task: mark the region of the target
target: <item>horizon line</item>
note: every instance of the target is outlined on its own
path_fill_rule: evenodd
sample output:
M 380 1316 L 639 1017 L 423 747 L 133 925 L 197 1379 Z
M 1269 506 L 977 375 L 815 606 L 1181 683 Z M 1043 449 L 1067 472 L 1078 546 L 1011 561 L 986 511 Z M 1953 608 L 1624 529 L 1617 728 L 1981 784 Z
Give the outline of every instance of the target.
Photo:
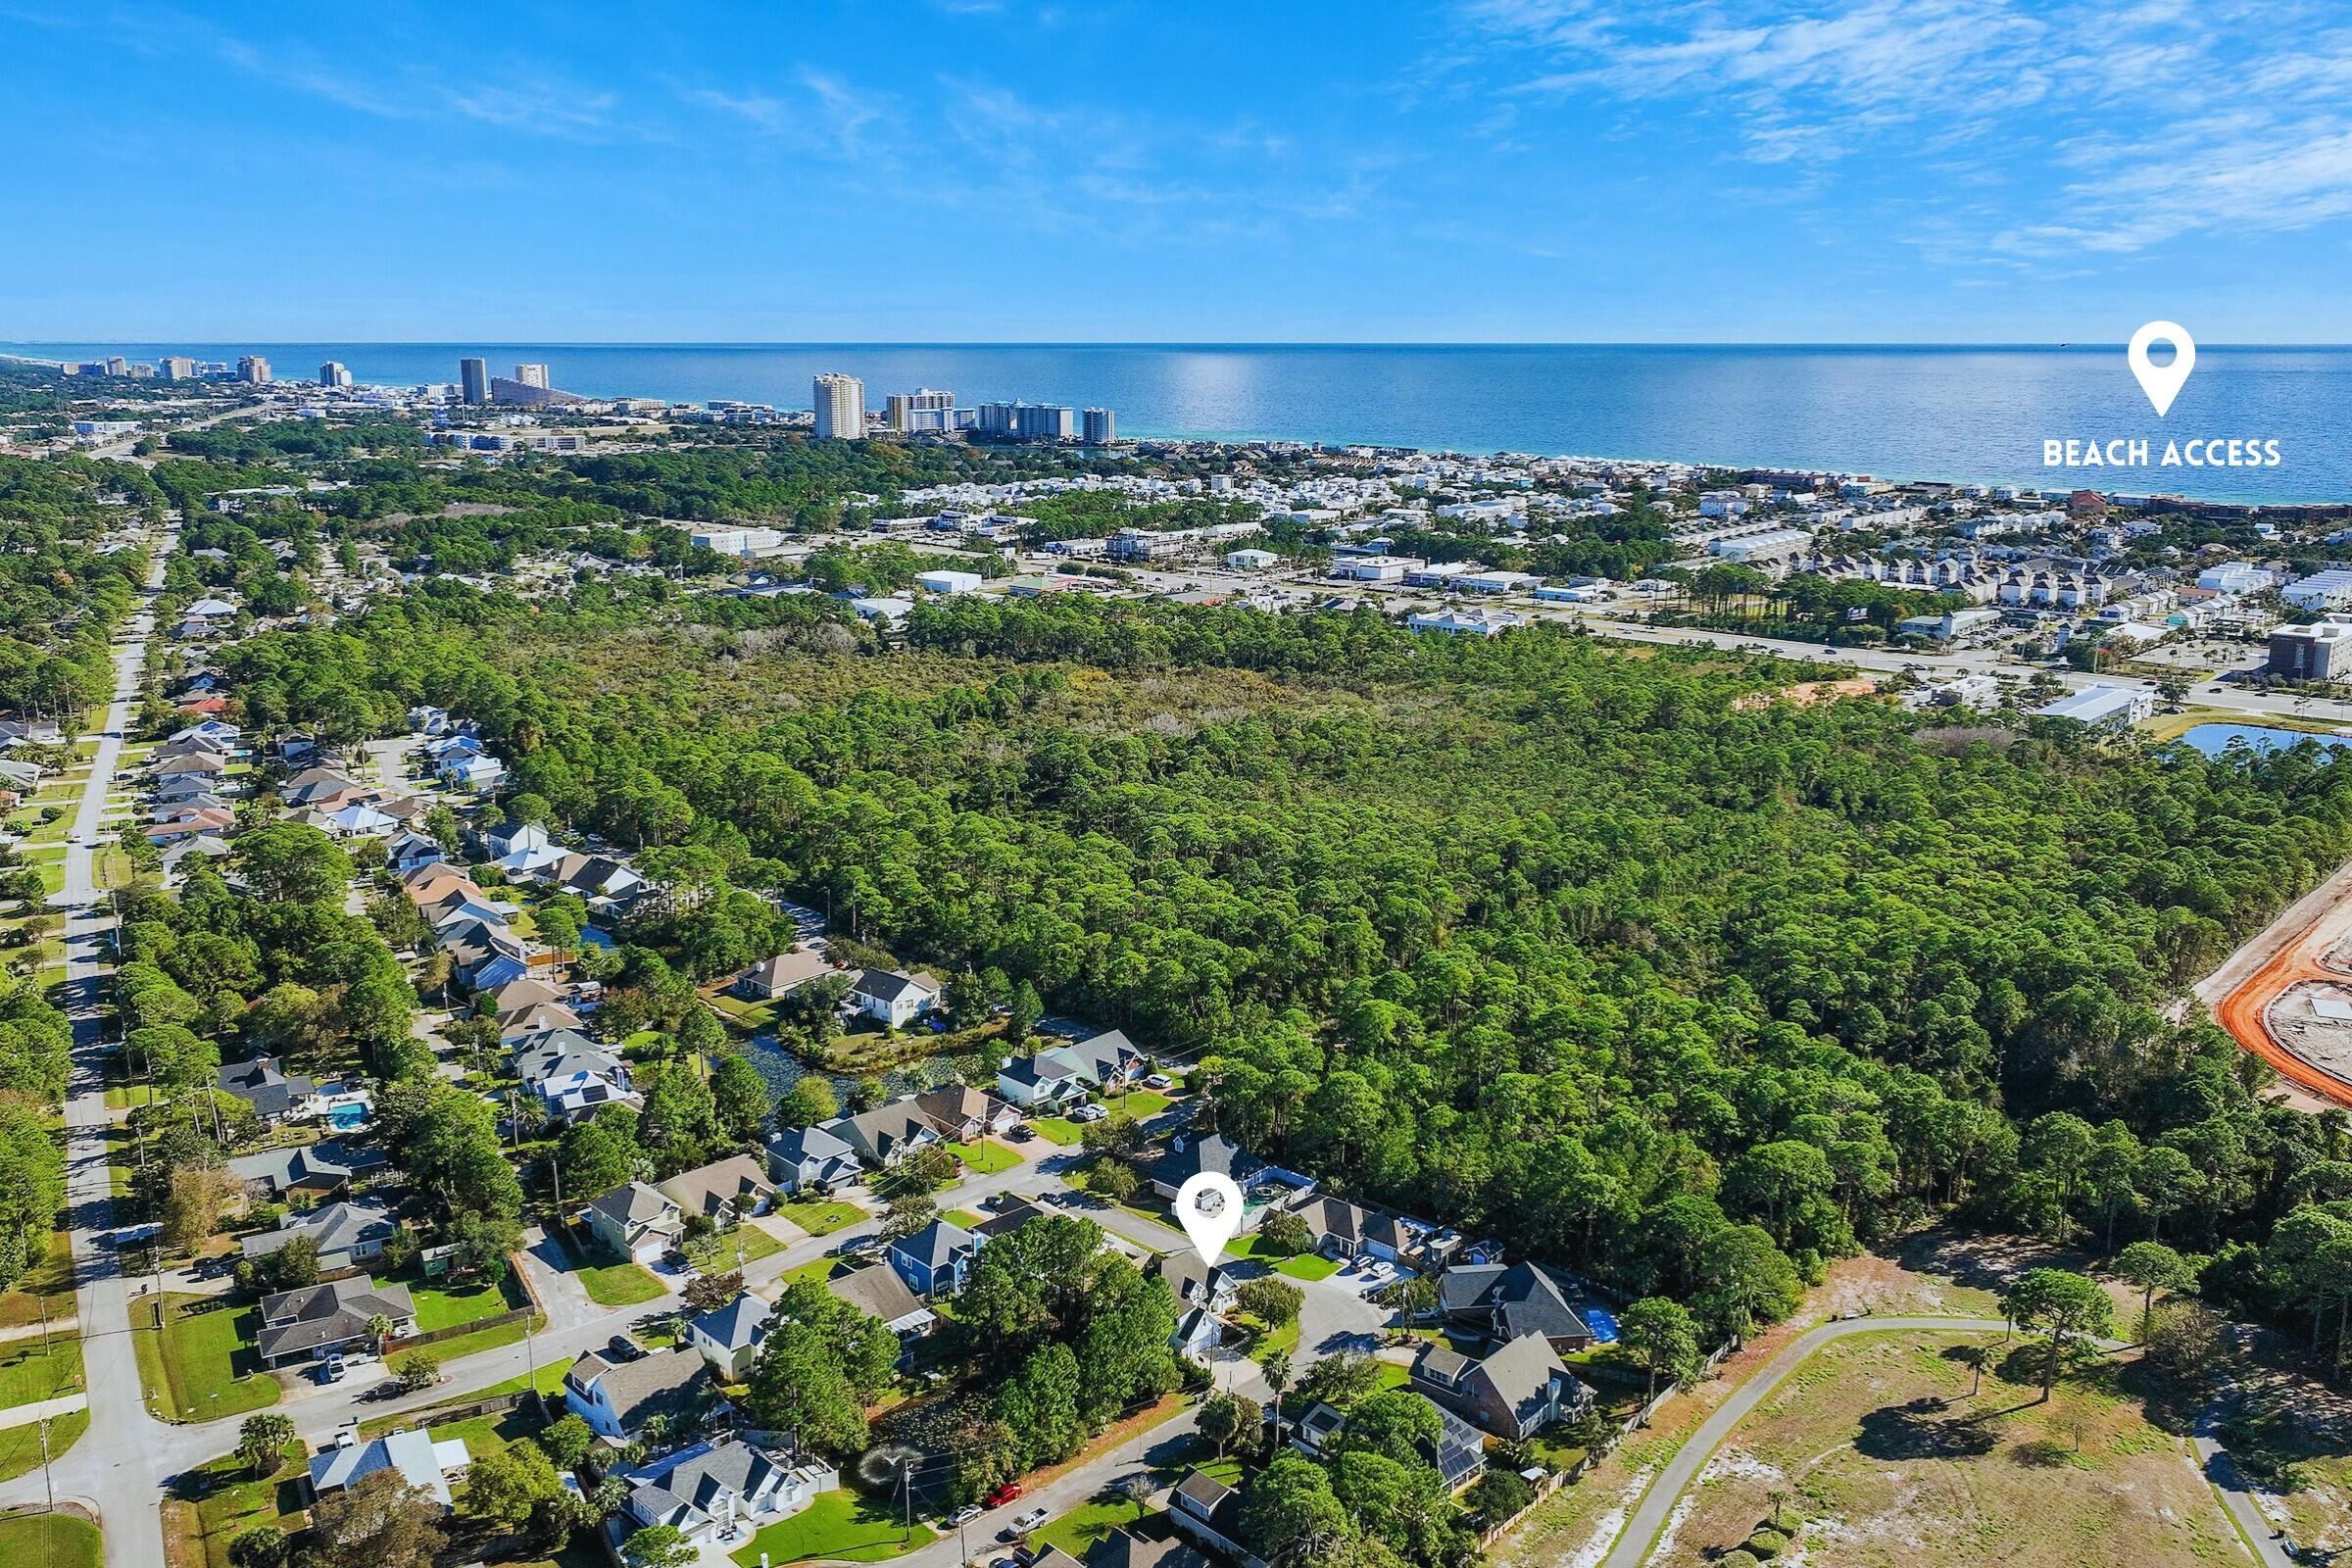
M 14 349 L 79 346 L 115 348 L 177 344 L 237 345 L 254 348 L 325 346 L 380 348 L 525 347 L 555 349 L 808 349 L 812 348 L 953 349 L 1041 348 L 1046 349 L 1425 349 L 1678 348 L 1714 349 L 2125 350 L 2129 344 L 2096 340 L 1696 339 L 659 339 L 570 340 L 527 338 L 251 338 L 191 336 L 169 338 L 78 338 L 0 339 L 0 347 Z M 2352 348 L 2352 342 L 2198 341 L 2199 350 L 2323 351 Z

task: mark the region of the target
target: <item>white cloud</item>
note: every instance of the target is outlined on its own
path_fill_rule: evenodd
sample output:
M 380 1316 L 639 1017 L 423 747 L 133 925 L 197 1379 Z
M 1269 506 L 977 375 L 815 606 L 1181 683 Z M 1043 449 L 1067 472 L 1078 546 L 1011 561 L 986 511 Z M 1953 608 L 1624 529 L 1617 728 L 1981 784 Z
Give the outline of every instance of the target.
M 1463 15 L 1488 41 L 1487 66 L 1520 101 L 1611 101 L 1699 125 L 1725 124 L 1736 157 L 1812 181 L 1819 200 L 1852 203 L 1904 228 L 1901 237 L 1947 261 L 2142 251 L 2183 232 L 2282 231 L 2352 218 L 2352 32 L 2329 0 L 2143 0 L 2139 5 L 2030 5 L 2021 0 L 1831 0 L 1803 7 L 1739 0 L 1617 12 L 1594 0 L 1470 0 Z M 1954 155 L 1972 156 L 1997 174 L 2008 199 L 1978 210 L 1989 224 L 1973 247 L 1956 234 L 1947 189 L 1921 171 Z

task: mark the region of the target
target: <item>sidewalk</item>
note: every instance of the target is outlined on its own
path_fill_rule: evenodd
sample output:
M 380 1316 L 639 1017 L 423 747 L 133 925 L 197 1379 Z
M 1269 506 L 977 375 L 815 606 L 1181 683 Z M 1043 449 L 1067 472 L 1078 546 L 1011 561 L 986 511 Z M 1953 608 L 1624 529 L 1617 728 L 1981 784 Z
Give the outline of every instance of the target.
M 0 1429 L 29 1424 L 43 1418 L 60 1416 L 87 1407 L 87 1395 L 83 1392 L 0 1408 Z

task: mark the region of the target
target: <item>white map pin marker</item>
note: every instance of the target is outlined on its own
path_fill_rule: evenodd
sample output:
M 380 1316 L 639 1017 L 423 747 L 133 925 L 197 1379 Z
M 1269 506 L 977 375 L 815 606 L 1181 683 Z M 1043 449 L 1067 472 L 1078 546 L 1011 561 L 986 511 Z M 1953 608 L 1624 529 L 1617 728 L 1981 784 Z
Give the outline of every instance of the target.
M 2160 320 L 2143 324 L 2132 337 L 2128 352 L 2129 367 L 2160 417 L 2164 416 L 2192 371 L 2196 355 L 2195 344 L 2187 331 L 2175 322 Z M 2175 357 L 2168 366 L 2152 365 L 2147 354 L 2152 341 L 2165 340 L 2175 348 Z
M 1228 1175 L 1204 1170 L 1187 1179 L 1180 1188 L 1174 1203 L 1175 1211 L 1204 1262 L 1214 1268 L 1228 1243 L 1240 1229 L 1244 1218 L 1244 1195 Z

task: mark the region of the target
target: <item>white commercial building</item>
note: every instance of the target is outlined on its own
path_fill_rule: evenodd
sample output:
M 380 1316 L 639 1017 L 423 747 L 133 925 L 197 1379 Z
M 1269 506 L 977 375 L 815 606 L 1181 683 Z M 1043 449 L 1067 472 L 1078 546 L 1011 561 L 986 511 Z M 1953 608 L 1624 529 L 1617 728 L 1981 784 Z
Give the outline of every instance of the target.
M 2231 561 L 2219 564 L 2200 572 L 2196 583 L 2199 588 L 2230 593 L 2261 592 L 2275 585 L 2277 579 L 2272 572 L 2243 561 Z
M 2153 715 L 2157 694 L 2146 688 L 2095 684 L 2033 710 L 2034 716 L 2069 719 L 2085 724 L 2122 729 Z
M 818 439 L 862 439 L 865 433 L 865 410 L 862 381 L 853 376 L 837 373 L 822 373 L 813 380 L 814 433 Z
M 955 595 L 977 591 L 984 580 L 979 574 L 960 570 L 944 569 L 921 572 L 914 577 L 915 585 L 926 592 L 944 595 Z
M 2352 570 L 2332 569 L 2319 572 L 2290 583 L 2280 590 L 2281 597 L 2288 603 L 2305 610 L 2323 612 L 2352 610 Z

